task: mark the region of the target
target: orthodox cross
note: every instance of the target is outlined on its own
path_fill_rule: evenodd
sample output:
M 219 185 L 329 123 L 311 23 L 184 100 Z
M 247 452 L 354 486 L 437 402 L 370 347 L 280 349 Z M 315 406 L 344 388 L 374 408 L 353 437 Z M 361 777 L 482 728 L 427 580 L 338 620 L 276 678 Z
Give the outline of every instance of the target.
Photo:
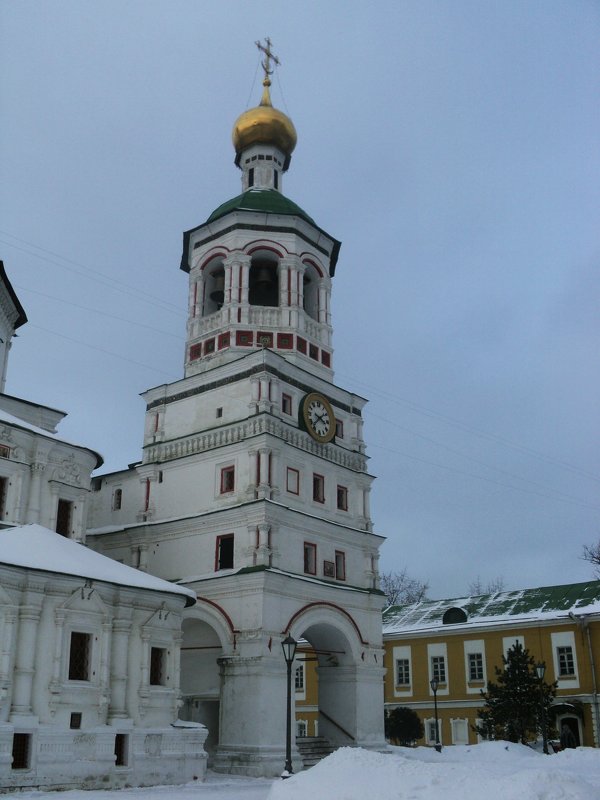
M 265 40 L 266 46 L 259 41 L 254 42 L 259 50 L 264 53 L 266 57 L 261 63 L 265 73 L 264 79 L 268 81 L 268 76 L 272 74 L 273 70 L 271 67 L 271 59 L 276 65 L 280 66 L 280 61 L 273 53 L 271 49 L 272 44 L 270 38 L 266 36 Z

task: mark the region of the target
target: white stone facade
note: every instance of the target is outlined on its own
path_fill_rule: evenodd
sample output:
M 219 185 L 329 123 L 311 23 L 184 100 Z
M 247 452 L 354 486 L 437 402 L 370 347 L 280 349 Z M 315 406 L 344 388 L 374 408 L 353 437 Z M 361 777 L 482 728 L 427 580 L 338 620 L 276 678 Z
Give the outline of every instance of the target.
M 52 788 L 111 788 L 133 785 L 180 783 L 203 778 L 206 769 L 205 728 L 176 723 L 179 703 L 179 654 L 182 614 L 185 604 L 194 602 L 187 592 L 113 562 L 49 530 L 33 525 L 0 531 L 0 548 L 3 562 L 0 566 L 0 790 L 29 787 Z
M 129 469 L 95 478 L 89 517 L 88 545 L 110 557 L 196 590 L 199 602 L 184 613 L 182 651 L 182 718 L 205 723 L 210 731 L 206 746 L 214 769 L 250 775 L 280 775 L 284 764 L 286 671 L 280 642 L 288 635 L 310 642 L 319 661 L 319 732 L 338 745 L 383 746 L 383 654 L 381 632 L 382 593 L 378 590 L 378 552 L 383 539 L 373 532 L 369 503 L 372 476 L 368 472 L 361 417 L 366 401 L 334 384 L 330 292 L 340 244 L 271 187 L 256 187 L 217 210 L 206 223 L 185 234 L 182 267 L 191 276 L 184 379 L 145 391 L 146 415 L 142 460 Z M 322 397 L 329 411 L 327 437 L 310 430 L 304 409 L 308 396 Z M 253 155 L 273 165 L 282 154 L 263 142 L 238 154 L 247 186 Z M 302 769 L 294 747 L 294 770 Z

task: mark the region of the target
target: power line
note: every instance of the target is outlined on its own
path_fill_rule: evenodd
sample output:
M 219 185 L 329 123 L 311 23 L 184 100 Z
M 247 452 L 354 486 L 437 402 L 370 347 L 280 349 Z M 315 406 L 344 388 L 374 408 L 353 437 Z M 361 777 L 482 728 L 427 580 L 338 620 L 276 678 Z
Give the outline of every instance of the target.
M 55 301 L 61 302 L 72 307 L 98 314 L 99 315 L 149 330 L 164 336 L 168 336 L 183 342 L 185 338 L 171 332 L 160 330 L 149 325 L 115 315 L 110 314 L 107 312 L 81 305 L 65 299 L 51 295 L 32 289 L 13 284 L 14 287 L 26 292 L 32 293 L 46 298 Z
M 357 380 L 352 376 L 336 373 L 342 377 L 352 381 L 357 385 L 368 389 L 372 396 L 378 396 L 400 406 L 404 406 L 424 416 L 441 421 L 451 426 L 484 439 L 490 440 L 509 448 L 516 450 L 551 464 L 573 472 L 600 483 L 600 477 L 586 470 L 537 450 L 506 438 L 468 425 L 462 421 L 423 406 L 405 398 Z
M 61 333 L 47 329 L 41 326 L 30 323 L 27 323 L 32 327 L 79 345 L 92 349 L 121 360 L 146 368 L 162 375 L 168 376 L 171 381 L 176 380 L 172 375 L 172 373 L 168 373 L 154 366 L 143 363 L 94 345 L 73 338 Z
M 173 313 L 181 314 L 181 307 L 157 297 L 143 290 L 138 287 L 108 276 L 104 273 L 45 249 L 14 236 L 0 231 L 20 242 L 64 261 L 64 264 L 9 242 L 0 239 L 1 243 L 25 253 L 30 256 L 54 265 L 89 279 L 114 290 L 125 291 L 125 293 L 138 299 Z

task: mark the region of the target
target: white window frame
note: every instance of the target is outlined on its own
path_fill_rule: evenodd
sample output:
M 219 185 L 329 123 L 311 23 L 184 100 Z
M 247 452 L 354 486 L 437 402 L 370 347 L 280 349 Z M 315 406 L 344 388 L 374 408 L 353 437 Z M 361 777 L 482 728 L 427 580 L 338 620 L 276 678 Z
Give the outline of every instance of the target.
M 451 726 L 452 745 L 464 746 L 469 744 L 469 720 L 466 718 L 451 718 L 450 722 Z M 466 739 L 459 735 L 461 731 L 466 735 Z
M 560 632 L 551 633 L 552 650 L 552 654 L 555 678 L 558 682 L 558 689 L 577 689 L 580 685 L 576 646 L 575 645 L 575 636 L 573 631 L 564 631 Z M 574 675 L 568 676 L 561 676 L 559 669 L 558 647 L 570 647 L 573 657 Z
M 410 645 L 393 647 L 392 653 L 393 659 L 393 678 L 394 684 L 393 689 L 394 697 L 405 697 L 412 696 L 413 692 L 412 682 L 413 676 L 412 654 Z M 396 668 L 397 660 L 408 660 L 409 664 L 409 671 L 411 683 L 407 685 L 398 685 Z
M 485 650 L 485 644 L 484 640 L 468 640 L 463 642 L 464 652 L 465 673 L 466 693 L 479 695 L 481 689 L 484 689 L 487 684 L 487 672 Z M 470 679 L 470 669 L 469 656 L 479 654 L 482 656 L 483 668 L 483 679 L 474 681 Z
M 437 743 L 435 736 L 436 721 L 435 717 L 430 717 L 424 720 L 425 736 L 425 741 L 427 745 L 433 746 Z M 438 730 L 439 742 L 442 743 L 442 720 L 438 718 Z
M 304 700 L 306 697 L 306 670 L 304 661 L 298 660 L 293 662 L 294 684 L 294 692 L 296 700 Z M 295 685 L 296 671 L 301 669 L 302 673 L 302 688 L 298 689 Z
M 449 664 L 447 653 L 447 644 L 443 643 L 432 643 L 427 645 L 428 673 L 428 681 L 430 682 L 433 678 L 433 670 L 432 666 L 434 657 L 438 658 L 443 656 L 445 671 L 445 682 L 440 684 L 436 694 L 444 696 L 449 694 L 450 681 Z M 429 693 L 432 698 L 433 693 L 429 685 Z
M 515 641 L 519 643 L 524 650 L 525 648 L 525 637 L 522 635 L 512 635 L 514 636 L 503 637 L 503 654 L 506 659 L 508 652 L 515 644 Z

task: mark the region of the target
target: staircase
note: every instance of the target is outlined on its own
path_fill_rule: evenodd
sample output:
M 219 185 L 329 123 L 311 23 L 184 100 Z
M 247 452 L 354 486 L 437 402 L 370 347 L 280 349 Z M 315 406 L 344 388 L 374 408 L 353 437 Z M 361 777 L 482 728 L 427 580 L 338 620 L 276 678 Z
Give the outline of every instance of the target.
M 296 744 L 301 756 L 303 763 L 305 769 L 315 765 L 322 759 L 331 754 L 336 748 L 324 737 L 297 737 Z

